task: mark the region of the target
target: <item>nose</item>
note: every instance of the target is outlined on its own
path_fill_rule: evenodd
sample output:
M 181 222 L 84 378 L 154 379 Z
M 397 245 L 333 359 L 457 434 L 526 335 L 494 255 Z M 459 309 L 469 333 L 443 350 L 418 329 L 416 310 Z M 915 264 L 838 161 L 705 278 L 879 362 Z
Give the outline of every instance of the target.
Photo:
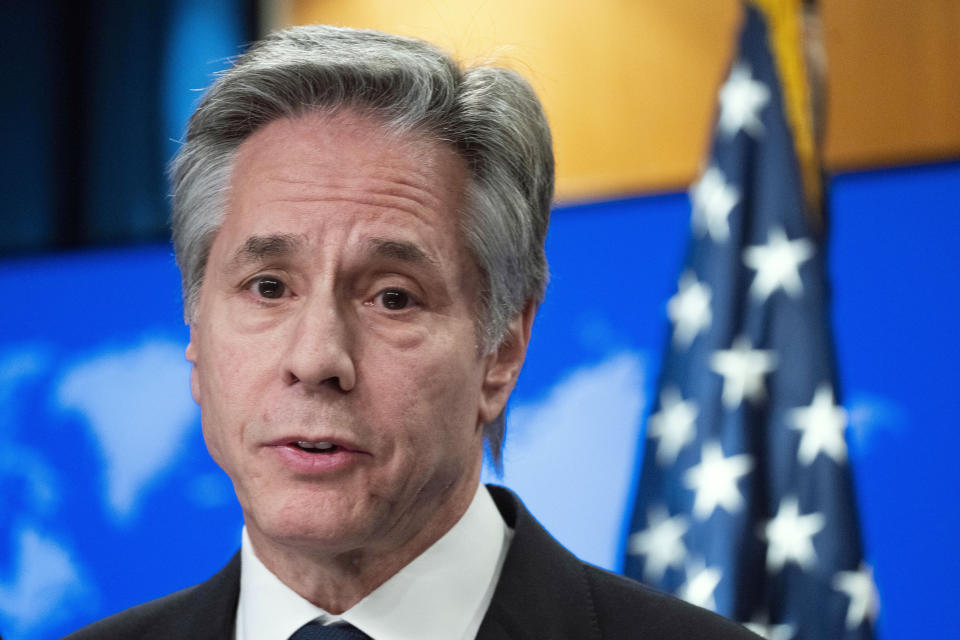
M 295 324 L 291 332 L 284 361 L 284 379 L 290 385 L 300 384 L 309 389 L 332 388 L 341 392 L 350 392 L 356 383 L 356 370 L 352 352 L 352 337 L 349 325 L 343 313 L 332 296 L 319 296 L 314 299 L 305 301 L 294 320 Z

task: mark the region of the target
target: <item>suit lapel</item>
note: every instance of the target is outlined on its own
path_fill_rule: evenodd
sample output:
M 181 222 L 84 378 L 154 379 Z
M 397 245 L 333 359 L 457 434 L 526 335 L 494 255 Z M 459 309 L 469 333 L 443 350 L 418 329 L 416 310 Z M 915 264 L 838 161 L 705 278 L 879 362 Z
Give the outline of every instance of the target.
M 223 569 L 206 581 L 193 588 L 190 599 L 184 601 L 176 619 L 163 634 L 165 638 L 189 638 L 193 640 L 233 640 L 234 630 L 240 583 L 240 555 L 238 551 Z
M 588 640 L 600 637 L 591 595 L 581 563 L 546 532 L 525 508 L 515 494 L 501 487 L 487 486 L 505 520 L 515 531 L 493 599 L 477 635 L 478 640 L 515 640 L 523 638 L 539 638 Z

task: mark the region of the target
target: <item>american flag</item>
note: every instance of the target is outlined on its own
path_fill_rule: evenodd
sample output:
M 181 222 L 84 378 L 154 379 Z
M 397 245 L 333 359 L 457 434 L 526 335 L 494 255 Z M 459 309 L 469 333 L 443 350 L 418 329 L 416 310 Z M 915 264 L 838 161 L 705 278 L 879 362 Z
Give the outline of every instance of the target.
M 799 1 L 759 0 L 746 3 L 737 56 L 720 91 L 715 135 L 709 160 L 691 191 L 692 241 L 678 289 L 666 307 L 673 329 L 647 431 L 641 478 L 626 551 L 626 574 L 743 623 L 767 638 L 779 640 L 865 639 L 872 637 L 878 600 L 870 569 L 863 561 L 845 434 L 847 415 L 838 398 L 827 305 L 824 252 L 811 226 L 813 202 L 819 202 L 816 171 L 803 173 L 809 166 L 812 136 L 796 119 L 797 80 L 803 78 L 798 25 Z

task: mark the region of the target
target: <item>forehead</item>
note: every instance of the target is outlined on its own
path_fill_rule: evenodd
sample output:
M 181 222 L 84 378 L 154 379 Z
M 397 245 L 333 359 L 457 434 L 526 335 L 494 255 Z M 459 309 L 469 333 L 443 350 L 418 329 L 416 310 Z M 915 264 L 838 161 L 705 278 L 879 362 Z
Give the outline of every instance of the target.
M 433 231 L 459 243 L 458 223 L 464 199 L 467 171 L 465 161 L 450 147 L 420 132 L 392 133 L 375 117 L 347 110 L 331 113 L 313 113 L 274 121 L 257 130 L 238 148 L 234 160 L 227 203 L 227 214 L 221 231 L 242 231 L 248 234 L 279 231 L 295 233 L 308 231 L 311 226 L 328 223 L 368 222 L 403 229 Z

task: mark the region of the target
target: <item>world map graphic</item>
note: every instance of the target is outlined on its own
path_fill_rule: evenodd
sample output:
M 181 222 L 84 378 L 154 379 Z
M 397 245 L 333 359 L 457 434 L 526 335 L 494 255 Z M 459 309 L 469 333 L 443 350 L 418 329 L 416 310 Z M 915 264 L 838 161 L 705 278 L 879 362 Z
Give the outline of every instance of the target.
M 6 396 L 0 400 L 4 447 L 0 456 L 0 481 L 6 488 L 19 487 L 22 492 L 3 491 L 3 513 L 18 515 L 3 524 L 11 554 L 0 567 L 0 621 L 8 639 L 41 639 L 68 620 L 98 612 L 108 590 L 109 576 L 98 576 L 90 564 L 113 552 L 109 547 L 85 548 L 85 536 L 63 524 L 90 523 L 120 539 L 148 535 L 143 515 L 156 501 L 150 497 L 176 486 L 188 487 L 178 502 L 189 503 L 189 510 L 216 509 L 233 500 L 225 476 L 206 467 L 193 470 L 185 448 L 196 445 L 200 414 L 188 390 L 189 365 L 183 357 L 184 344 L 170 339 L 146 338 L 132 344 L 111 346 L 81 357 L 56 358 L 53 348 L 38 346 L 0 354 L 0 380 Z M 566 544 L 597 565 L 616 566 L 617 536 L 595 536 L 595 530 L 615 531 L 621 527 L 623 511 L 610 504 L 626 505 L 643 403 L 643 363 L 638 355 L 626 351 L 569 373 L 534 398 L 513 404 L 503 477 L 486 468 L 485 480 L 508 485 L 526 497 L 539 516 Z M 25 414 L 44 402 L 56 444 L 38 444 Z M 73 461 L 86 472 L 74 475 L 58 461 L 65 444 L 84 459 Z M 590 434 L 591 462 L 585 463 L 582 449 L 569 445 L 584 439 L 584 425 L 595 425 Z M 96 495 L 95 502 L 70 505 L 76 486 Z M 169 513 L 179 510 L 168 505 L 168 525 L 180 521 Z M 615 496 L 611 502 L 593 500 L 594 495 Z M 590 467 L 599 463 L 609 472 L 600 474 Z M 585 517 L 596 529 L 579 526 Z M 68 444 L 83 439 L 86 448 Z

